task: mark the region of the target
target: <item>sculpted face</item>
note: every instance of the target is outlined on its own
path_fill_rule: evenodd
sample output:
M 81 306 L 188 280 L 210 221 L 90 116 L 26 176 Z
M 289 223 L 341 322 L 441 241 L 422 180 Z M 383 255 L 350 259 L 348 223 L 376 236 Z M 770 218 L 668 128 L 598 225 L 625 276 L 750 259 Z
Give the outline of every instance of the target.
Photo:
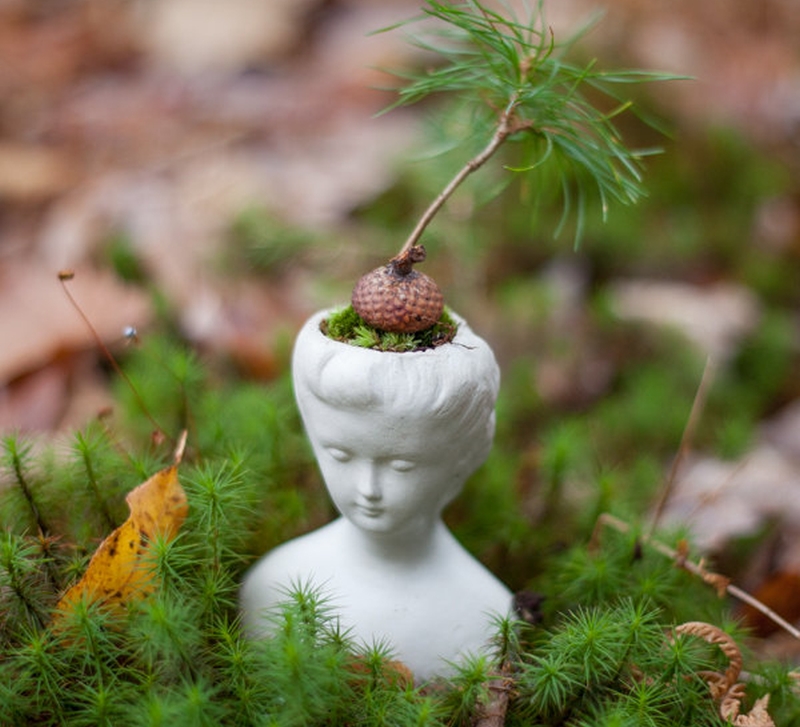
M 374 532 L 397 533 L 425 526 L 436 519 L 445 505 L 458 493 L 466 474 L 463 465 L 465 443 L 452 435 L 442 423 L 427 421 L 423 418 L 388 413 L 380 409 L 359 410 L 336 408 L 315 399 L 307 403 L 306 419 L 308 432 L 326 485 L 338 510 L 357 527 Z

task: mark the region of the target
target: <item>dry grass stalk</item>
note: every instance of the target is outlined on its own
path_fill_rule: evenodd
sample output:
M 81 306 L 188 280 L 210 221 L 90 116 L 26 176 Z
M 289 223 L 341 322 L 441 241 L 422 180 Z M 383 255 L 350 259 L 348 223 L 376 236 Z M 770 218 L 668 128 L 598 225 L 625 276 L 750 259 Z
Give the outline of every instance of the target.
M 677 549 L 671 547 L 649 536 L 643 536 L 640 541 L 674 561 L 677 566 L 700 578 L 706 583 L 714 587 L 720 597 L 727 594 L 757 610 L 795 638 L 800 640 L 800 631 L 763 603 L 745 591 L 732 584 L 726 576 L 707 570 L 702 561 L 695 563 L 688 558 L 688 546 L 682 542 Z M 598 518 L 591 541 L 590 546 L 596 548 L 599 542 L 601 527 L 605 525 L 611 527 L 620 532 L 628 534 L 631 530 L 631 526 L 624 521 L 608 513 L 603 513 Z
M 674 488 L 678 470 L 686 455 L 690 449 L 696 428 L 705 407 L 706 400 L 714 377 L 715 367 L 710 356 L 706 362 L 700 382 L 696 391 L 688 419 L 683 432 L 677 453 L 675 457 L 655 508 L 648 535 L 652 536 L 658 525 Z

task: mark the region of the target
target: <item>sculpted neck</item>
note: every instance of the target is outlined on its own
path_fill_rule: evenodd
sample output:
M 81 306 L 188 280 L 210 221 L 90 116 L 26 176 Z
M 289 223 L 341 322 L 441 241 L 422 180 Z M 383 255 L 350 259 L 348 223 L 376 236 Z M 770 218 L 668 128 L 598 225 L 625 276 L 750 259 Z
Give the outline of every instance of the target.
M 414 567 L 429 560 L 442 544 L 452 537 L 440 517 L 436 516 L 430 520 L 418 522 L 402 531 L 389 533 L 369 531 L 359 528 L 343 517 L 337 523 L 342 539 L 342 545 L 350 555 L 366 563 L 373 562 L 399 567 Z

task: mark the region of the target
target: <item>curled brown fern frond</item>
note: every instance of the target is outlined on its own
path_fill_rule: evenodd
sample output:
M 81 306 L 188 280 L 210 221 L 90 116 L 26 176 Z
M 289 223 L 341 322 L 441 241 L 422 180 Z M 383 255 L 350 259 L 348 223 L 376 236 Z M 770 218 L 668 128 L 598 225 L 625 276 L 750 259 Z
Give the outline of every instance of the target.
M 722 717 L 729 720 L 734 727 L 776 727 L 774 721 L 769 714 L 767 710 L 770 695 L 768 694 L 755 701 L 751 710 L 746 715 L 738 714 L 740 706 L 740 702 L 738 699 L 731 702 L 735 705 L 735 712 L 731 713 L 731 716 L 726 716 L 723 712 L 721 704 L 720 709 L 720 713 Z
M 756 701 L 748 714 L 740 714 L 741 704 L 746 692 L 745 685 L 737 681 L 742 669 L 743 661 L 741 651 L 732 637 L 717 626 L 703 622 L 688 622 L 675 627 L 675 633 L 696 636 L 710 644 L 718 646 L 729 661 L 729 665 L 724 674 L 711 671 L 700 672 L 699 676 L 707 682 L 713 698 L 719 702 L 719 712 L 721 717 L 735 727 L 776 727 L 768 711 L 769 693 Z
M 745 684 L 740 683 L 736 683 L 720 701 L 719 712 L 722 718 L 734 724 L 740 715 L 741 703 L 745 696 L 746 690 Z
M 729 665 L 724 674 L 715 679 L 713 686 L 710 682 L 713 691 L 720 689 L 721 693 L 714 698 L 720 698 L 730 690 L 736 683 L 742 668 L 743 662 L 741 651 L 733 638 L 717 626 L 704 622 L 687 622 L 676 627 L 675 632 L 679 634 L 686 634 L 698 637 L 710 644 L 718 646 L 729 661 Z

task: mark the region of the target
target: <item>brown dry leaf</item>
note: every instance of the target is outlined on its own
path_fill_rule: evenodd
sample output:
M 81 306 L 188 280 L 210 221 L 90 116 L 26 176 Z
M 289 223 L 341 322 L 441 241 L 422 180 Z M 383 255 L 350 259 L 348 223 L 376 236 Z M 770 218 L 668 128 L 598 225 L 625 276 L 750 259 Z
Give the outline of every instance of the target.
M 671 281 L 663 282 L 649 279 L 615 281 L 610 286 L 612 307 L 616 315 L 624 320 L 641 322 L 678 331 L 703 354 L 719 362 L 730 360 L 738 351 L 740 342 L 757 327 L 760 317 L 759 301 L 747 287 L 725 282 L 703 286 Z
M 32 203 L 41 202 L 65 193 L 76 184 L 78 177 L 76 162 L 68 152 L 63 149 L 34 144 L 4 141 L 0 141 L 0 196 L 5 202 Z
M 275 0 L 265 3 L 261 0 L 232 0 L 222 3 L 211 0 L 157 0 L 145 4 L 140 10 L 145 46 L 150 56 L 158 65 L 190 74 L 202 72 L 231 72 L 268 60 L 274 60 L 303 44 L 305 28 L 304 19 L 312 13 L 316 0 Z
M 97 346 L 90 330 L 68 301 L 53 269 L 32 260 L 0 264 L 0 349 L 0 385 L 29 372 L 37 370 L 69 352 L 93 349 Z M 125 326 L 133 325 L 142 330 L 152 316 L 152 307 L 147 293 L 122 283 L 109 271 L 100 271 L 85 266 L 78 268 L 71 290 L 100 337 L 110 346 L 122 339 Z
M 151 541 L 157 534 L 170 541 L 180 530 L 188 511 L 187 499 L 178 479 L 178 466 L 180 457 L 176 457 L 176 463 L 158 472 L 129 493 L 126 499 L 130 509 L 130 517 L 103 541 L 93 556 L 83 577 L 64 594 L 56 608 L 61 615 L 82 599 L 93 602 L 98 601 L 114 609 L 123 609 L 128 602 L 145 597 L 155 589 L 156 585 L 152 564 L 148 562 L 147 553 Z
M 792 571 L 778 571 L 763 581 L 753 594 L 759 601 L 780 615 L 792 624 L 800 619 L 800 573 Z M 764 638 L 777 631 L 779 627 L 776 623 L 754 608 L 746 604 L 741 608 L 741 615 L 744 619 L 746 625 L 759 637 Z
M 740 714 L 741 702 L 745 695 L 745 688 L 744 684 L 739 684 L 736 689 L 732 689 L 720 707 L 720 716 L 735 727 L 776 727 L 774 721 L 768 711 L 768 707 L 770 695 L 767 694 L 755 701 L 751 710 L 745 714 Z

